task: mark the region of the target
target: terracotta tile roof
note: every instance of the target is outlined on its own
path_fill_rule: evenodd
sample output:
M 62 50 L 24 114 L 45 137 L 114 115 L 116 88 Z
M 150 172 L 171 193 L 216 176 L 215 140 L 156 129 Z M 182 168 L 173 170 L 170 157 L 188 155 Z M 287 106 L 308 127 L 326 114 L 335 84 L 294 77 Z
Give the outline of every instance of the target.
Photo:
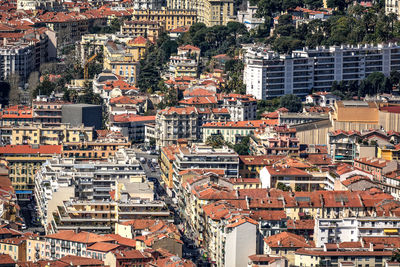
M 266 166 L 267 169 L 271 176 L 296 176 L 307 177 L 311 177 L 313 176 L 308 173 L 300 169 L 292 167 L 276 166 Z
M 192 45 L 186 44 L 188 45 L 178 47 L 178 51 L 181 50 L 189 50 L 196 51 L 200 51 L 200 48 L 197 47 Z
M 15 262 L 11 257 L 10 255 L 6 254 L 0 254 L 0 264 L 3 265 L 14 265 L 15 263 Z
M 369 181 L 372 183 L 374 182 L 369 178 L 364 176 L 356 175 L 357 176 L 353 176 L 345 180 L 344 180 L 340 182 L 347 187 L 352 184 L 362 180 Z
M 143 102 L 143 101 L 135 99 L 130 98 L 132 97 L 124 96 L 121 96 L 117 97 L 110 99 L 110 104 L 132 104 L 134 105 Z
M 149 41 L 149 40 L 141 36 L 139 36 L 137 37 L 129 43 L 131 43 L 137 45 L 144 45 L 148 43 Z
M 279 221 L 287 218 L 286 213 L 284 210 L 252 210 L 250 214 L 250 217 L 255 220 L 258 221 L 262 221 L 260 220 L 267 221 Z
M 367 165 L 372 166 L 378 168 L 383 168 L 388 165 L 387 164 L 391 162 L 392 161 L 387 160 L 374 158 L 370 158 L 364 157 L 365 158 L 360 158 L 353 160 L 356 162 Z
M 342 175 L 346 173 L 350 172 L 354 170 L 352 166 L 350 164 L 344 163 L 340 163 L 338 164 L 337 165 L 336 172 L 338 175 Z
M 281 232 L 281 233 L 265 238 L 264 237 L 264 242 L 271 248 L 308 248 L 313 247 L 313 245 L 308 243 L 303 236 L 300 236 L 292 233 L 286 232 Z
M 192 192 L 196 198 L 203 200 L 214 200 L 231 199 L 235 199 L 237 198 L 235 192 L 224 187 L 218 186 L 220 185 L 210 184 L 205 184 L 195 187 L 192 191 Z
M 167 108 L 159 111 L 160 114 L 170 115 L 173 114 L 185 115 L 188 114 L 197 113 L 197 109 L 194 107 L 169 107 Z
M 93 243 L 100 242 L 115 241 L 110 237 L 95 234 L 93 233 L 85 232 L 75 233 L 75 231 L 69 230 L 63 230 L 53 234 L 47 235 L 44 237 L 54 239 L 65 240 L 75 242 L 88 244 Z
M 127 114 L 123 114 L 113 115 L 113 122 L 155 122 L 155 116 L 144 116 L 133 114 L 129 114 L 129 113 Z
M 120 245 L 111 243 L 101 242 L 97 242 L 87 248 L 89 250 L 104 252 L 108 252 L 116 249 L 120 247 Z
M 58 262 L 67 263 L 65 264 L 76 266 L 104 266 L 104 262 L 100 260 L 96 259 L 83 257 L 77 256 L 68 255 L 59 259 Z
M 333 163 L 331 158 L 326 154 L 308 154 L 306 159 L 305 160 L 311 164 L 314 165 L 330 165 Z
M 23 233 L 19 231 L 16 230 L 3 227 L 4 228 L 0 228 L 0 235 L 4 235 L 19 236 L 23 236 Z
M 184 33 L 188 31 L 189 31 L 190 27 L 190 25 L 186 25 L 184 26 L 178 27 L 171 30 L 169 31 L 172 33 Z
M 182 259 L 176 256 L 172 256 L 167 258 L 162 258 L 158 259 L 153 263 L 154 265 L 152 266 L 163 267 L 195 267 L 196 265 L 190 260 L 186 259 Z
M 195 105 L 193 106 L 200 105 L 216 105 L 218 102 L 215 96 L 196 96 L 194 97 L 193 97 L 179 101 L 179 104 L 186 105 Z
M 222 200 L 220 201 L 214 202 L 203 206 L 202 209 L 205 215 L 211 219 L 215 221 L 218 221 L 224 219 L 230 218 L 233 216 L 243 213 L 243 211 L 238 210 L 238 208 L 234 205 L 229 202 L 229 201 Z M 249 212 L 245 212 L 247 216 Z
M 183 95 L 186 97 L 211 97 L 215 95 L 215 92 L 201 88 L 196 88 L 191 91 L 187 90 L 184 91 Z
M 7 146 L 0 147 L 0 154 L 10 155 L 11 154 L 61 154 L 62 150 L 62 146 L 60 145 L 41 145 L 37 148 L 34 148 L 30 145 L 5 145 Z
M 217 114 L 229 114 L 229 110 L 226 108 L 214 108 L 210 111 L 212 111 L 212 113 Z
M 148 228 L 153 225 L 158 221 L 154 219 L 137 219 L 135 220 L 127 221 L 120 223 L 123 225 L 128 225 L 132 226 L 132 230 L 143 230 Z
M 296 249 L 296 254 L 306 255 L 310 255 L 322 257 L 329 256 L 351 256 L 349 257 L 356 256 L 383 256 L 390 257 L 393 253 L 393 251 L 369 251 L 362 249 L 364 250 L 341 250 L 325 251 L 322 249 L 313 249 L 301 248 L 297 250 Z
M 314 230 L 314 226 L 315 222 L 314 219 L 307 220 L 303 220 L 303 219 L 301 220 L 288 220 L 287 223 L 287 229 L 290 230 Z
M 33 112 L 31 107 L 21 106 L 11 106 L 11 107 L 3 109 L 0 112 L 0 119 L 6 119 L 21 118 L 29 119 L 33 118 Z
M 227 225 L 225 226 L 228 228 L 235 228 L 245 223 L 250 223 L 254 225 L 258 225 L 257 221 L 254 220 L 249 217 L 243 215 L 239 215 L 229 220 Z
M 115 243 L 121 246 L 125 246 L 129 247 L 134 248 L 136 247 L 136 243 L 135 240 L 128 238 L 123 237 L 117 234 L 108 234 L 104 236 L 106 236 L 111 238 L 115 240 Z
M 255 255 L 250 255 L 249 258 L 252 262 L 265 262 L 269 264 L 273 263 L 274 262 L 279 259 L 282 259 L 282 257 L 274 257 L 266 255 L 261 255 L 253 254 Z M 253 264 L 252 266 L 254 266 Z
M 161 153 L 165 155 L 168 159 L 170 161 L 176 160 L 175 159 L 175 154 L 180 151 L 179 150 L 177 145 L 172 145 L 168 146 L 165 146 L 161 148 Z
M 340 248 L 362 248 L 363 246 L 361 242 L 341 242 L 343 243 L 339 243 L 338 246 Z

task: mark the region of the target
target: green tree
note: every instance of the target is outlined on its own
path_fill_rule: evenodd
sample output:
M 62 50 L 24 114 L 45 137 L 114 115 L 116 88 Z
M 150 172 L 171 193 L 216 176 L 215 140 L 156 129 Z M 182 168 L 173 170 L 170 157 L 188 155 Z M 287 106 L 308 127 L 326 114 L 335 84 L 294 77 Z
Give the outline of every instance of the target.
M 241 141 L 233 146 L 234 151 L 240 155 L 249 155 L 250 147 L 250 137 L 248 136 L 244 136 Z
M 212 146 L 214 148 L 222 148 L 225 143 L 223 136 L 221 134 L 217 134 L 215 135 L 211 135 L 207 137 L 206 141 L 206 145 Z
M 38 95 L 45 95 L 50 96 L 51 94 L 54 90 L 56 86 L 55 83 L 51 82 L 48 77 L 49 76 L 45 76 L 44 80 L 41 82 L 39 84 L 36 88 L 33 93 L 34 98 L 35 97 Z
M 283 107 L 287 108 L 289 111 L 290 112 L 300 112 L 302 109 L 302 104 L 301 99 L 297 96 L 292 94 L 288 94 L 280 98 L 280 106 Z
M 290 186 L 286 186 L 286 185 L 280 182 L 279 181 L 276 188 L 283 191 L 291 191 L 291 187 Z

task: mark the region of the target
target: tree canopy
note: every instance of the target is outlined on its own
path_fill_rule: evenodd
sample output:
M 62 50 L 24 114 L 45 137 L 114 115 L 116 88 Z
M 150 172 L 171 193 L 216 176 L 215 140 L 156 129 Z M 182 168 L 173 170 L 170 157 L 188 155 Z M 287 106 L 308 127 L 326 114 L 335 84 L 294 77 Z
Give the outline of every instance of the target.
M 284 107 L 288 109 L 290 113 L 291 112 L 300 112 L 302 109 L 302 104 L 301 100 L 298 96 L 291 94 L 287 94 L 289 95 L 282 96 L 280 99 L 280 107 Z

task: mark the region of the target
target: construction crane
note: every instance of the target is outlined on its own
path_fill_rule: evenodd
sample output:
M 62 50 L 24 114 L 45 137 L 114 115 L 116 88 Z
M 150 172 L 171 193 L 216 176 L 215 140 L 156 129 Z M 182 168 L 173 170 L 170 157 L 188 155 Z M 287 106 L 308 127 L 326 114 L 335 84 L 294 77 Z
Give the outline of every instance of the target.
M 84 80 L 88 80 L 89 75 L 88 72 L 88 67 L 90 62 L 94 60 L 97 56 L 97 53 L 95 54 L 86 60 L 85 64 L 84 65 Z

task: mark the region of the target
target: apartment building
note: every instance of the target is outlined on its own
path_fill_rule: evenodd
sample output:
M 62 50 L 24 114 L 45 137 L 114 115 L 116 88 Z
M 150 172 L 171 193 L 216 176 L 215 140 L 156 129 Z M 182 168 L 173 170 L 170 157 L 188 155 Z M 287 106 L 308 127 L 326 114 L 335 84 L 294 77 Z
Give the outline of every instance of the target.
M 203 142 L 206 142 L 210 136 L 221 135 L 225 141 L 235 144 L 241 141 L 243 137 L 251 135 L 257 131 L 261 130 L 269 126 L 265 120 L 249 120 L 247 121 L 239 121 L 217 122 L 209 122 L 202 125 L 203 131 Z
M 316 247 L 323 247 L 325 243 L 359 242 L 364 237 L 399 237 L 400 222 L 400 218 L 396 217 L 349 217 L 347 218 L 336 219 L 322 218 L 315 218 L 314 233 L 314 239 Z
M 87 201 L 71 199 L 64 202 L 62 206 L 58 206 L 58 208 L 53 216 L 52 226 L 53 226 L 52 232 L 56 232 L 62 230 L 75 230 L 79 229 L 99 233 L 107 233 L 114 232 L 115 227 L 115 223 L 129 221 L 139 219 L 152 219 L 171 220 L 171 215 L 166 204 L 162 201 L 153 200 L 129 197 L 129 194 L 122 194 L 120 199 L 105 201 Z
M 158 112 L 155 119 L 156 123 L 155 131 L 156 145 L 159 147 L 167 146 L 176 143 L 178 140 L 183 138 L 189 141 L 194 141 L 198 140 L 200 135 L 200 131 L 198 125 L 198 113 L 196 108 L 192 107 L 169 107 Z
M 120 149 L 129 148 L 131 144 L 128 139 L 120 133 L 97 131 L 97 136 L 96 140 L 88 142 L 80 142 L 64 143 L 62 155 L 67 158 L 71 158 L 74 157 L 78 159 L 85 160 L 106 160 L 115 155 Z
M 152 42 L 155 42 L 158 38 L 161 33 L 164 29 L 163 25 L 160 21 L 146 20 L 131 20 L 129 21 L 124 21 L 124 22 L 121 26 L 121 34 L 126 35 L 128 35 L 132 37 L 137 37 L 141 36 L 146 38 Z
M 116 153 L 115 157 L 107 162 L 101 161 L 97 161 L 81 162 L 73 158 L 64 158 L 58 157 L 50 159 L 44 163 L 42 167 L 37 172 L 35 178 L 35 199 L 39 208 L 39 216 L 43 224 L 47 226 L 53 219 L 53 212 L 57 211 L 57 206 L 62 206 L 64 201 L 68 200 L 72 197 L 76 197 L 80 200 L 85 201 L 98 201 L 111 200 L 110 192 L 117 189 L 118 181 L 122 182 L 133 178 L 132 182 L 136 181 L 142 183 L 145 174 L 140 165 L 133 154 L 128 151 L 121 151 Z
M 111 243 L 114 239 L 107 236 L 103 236 L 83 231 L 78 233 L 70 230 L 60 231 L 57 233 L 45 235 L 46 249 L 46 259 L 58 259 L 68 255 L 77 256 L 81 256 L 86 257 L 88 248 L 92 245 L 99 242 Z
M 93 137 L 94 133 L 93 127 L 86 127 L 82 125 L 81 127 L 74 127 L 67 124 L 61 124 L 57 126 L 48 126 L 46 125 L 34 123 L 30 125 L 23 125 L 15 126 L 10 128 L 6 127 L 1 128 L 2 136 L 3 138 L 7 138 L 9 140 L 9 144 L 14 145 L 56 145 L 64 143 L 74 143 L 88 141 L 88 142 L 93 141 Z
M 250 141 L 250 146 L 249 148 L 252 155 L 278 155 L 299 154 L 299 140 L 296 136 L 296 132 L 297 132 L 295 128 L 290 128 L 285 125 L 281 126 L 265 127 L 263 131 L 258 132 L 251 136 Z
M 128 140 L 132 142 L 143 142 L 145 139 L 145 124 L 150 123 L 154 123 L 156 116 L 143 116 L 132 114 L 120 114 L 111 116 L 110 121 L 110 130 L 121 132 L 124 136 L 128 137 Z
M 357 246 L 348 248 L 344 243 L 343 247 L 338 247 L 337 243 L 332 245 L 335 248 L 331 248 L 330 244 L 326 244 L 323 248 L 301 248 L 295 252 L 295 266 L 299 266 L 310 267 L 319 265 L 336 267 L 345 266 L 350 261 L 353 265 L 349 266 L 359 266 L 363 267 L 374 266 L 379 267 L 388 266 L 393 251 L 389 250 L 371 249 Z
M 229 94 L 222 96 L 221 108 L 227 108 L 229 112 L 231 121 L 236 121 L 255 120 L 257 115 L 256 110 L 257 112 L 257 100 L 251 95 Z
M 9 170 L 9 176 L 18 198 L 18 200 L 29 200 L 33 194 L 35 177 L 36 172 L 46 160 L 51 158 L 56 155 L 60 155 L 62 151 L 62 147 L 58 145 L 7 145 L 0 148 L 0 158 L 5 160 L 7 162 L 7 166 Z
M 18 78 L 22 81 L 27 81 L 30 73 L 34 70 L 35 66 L 35 47 L 34 42 L 27 42 L 22 39 L 18 42 L 7 42 L 7 39 L 4 39 L 0 46 L 0 80 L 7 80 L 12 75 L 18 75 Z
M 354 160 L 354 168 L 363 171 L 372 175 L 373 179 L 379 182 L 383 182 L 385 180 L 384 176 L 392 172 L 400 170 L 399 169 L 399 163 L 396 161 L 388 161 L 383 159 L 379 159 L 372 157 L 367 157 L 363 158 L 358 158 Z
M 218 1 L 203 0 L 195 2 L 186 0 L 167 0 L 167 7 L 170 9 L 174 9 L 195 10 L 197 13 L 197 22 L 204 23 L 209 27 L 217 25 L 226 25 L 229 21 L 233 20 L 234 14 L 234 5 L 233 1 L 229 0 L 216 0 Z
M 175 154 L 175 159 L 172 166 L 173 170 L 173 192 L 175 196 L 179 196 L 182 189 L 182 182 L 180 175 L 182 171 L 190 169 L 216 169 L 224 171 L 224 176 L 233 178 L 238 177 L 239 169 L 239 158 L 237 153 L 233 150 L 227 147 L 225 147 L 218 149 L 214 149 L 209 146 L 194 145 L 192 146 L 179 146 L 178 150 Z
M 57 41 L 56 47 L 58 51 L 64 47 L 75 43 L 80 41 L 82 35 L 89 33 L 89 21 L 87 17 L 82 14 L 76 13 L 51 12 L 47 12 L 39 16 L 40 22 L 45 24 L 47 28 L 48 28 L 55 32 L 55 36 Z
M 113 73 L 118 75 L 131 84 L 135 85 L 137 81 L 139 58 L 135 59 L 134 56 L 128 49 L 125 45 L 116 43 L 117 42 L 109 41 L 104 45 L 104 60 L 103 67 L 105 70 L 109 70 Z
M 195 10 L 175 9 L 161 8 L 163 9 L 135 9 L 132 14 L 132 20 L 145 21 L 156 21 L 163 22 L 165 30 L 168 31 L 180 27 L 193 25 L 197 20 L 197 13 Z
M 393 154 L 390 154 L 394 148 L 393 144 L 397 144 L 400 140 L 400 136 L 398 132 L 392 131 L 387 132 L 382 130 L 375 130 L 349 131 L 338 130 L 334 131 L 328 132 L 328 152 L 335 161 L 352 162 L 355 158 L 362 157 L 376 157 L 379 153 L 381 157 L 391 160 Z
M 391 71 L 400 69 L 400 47 L 396 44 L 388 43 L 390 44 L 347 46 L 334 46 L 327 48 L 318 47 L 315 49 L 304 48 L 303 50 L 293 51 L 291 55 L 282 55 L 269 51 L 263 47 L 251 46 L 245 48 L 245 60 L 244 79 L 246 86 L 246 92 L 253 95 L 258 99 L 267 99 L 285 95 L 286 94 L 294 94 L 303 97 L 309 94 L 312 88 L 319 91 L 329 91 L 332 85 L 333 81 L 360 81 L 373 72 L 381 72 L 387 77 Z
M 24 124 L 29 124 L 33 122 L 33 112 L 31 107 L 25 106 L 9 106 L 11 107 L 1 109 L 0 112 L 0 126 L 4 127 L 5 126 L 12 126 Z
M 70 104 L 69 103 L 61 101 L 51 101 L 48 99 L 49 101 L 45 101 L 38 99 L 40 100 L 35 100 L 32 102 L 33 118 L 33 122 L 43 124 L 57 125 L 62 123 L 62 109 L 63 105 L 68 104 Z

